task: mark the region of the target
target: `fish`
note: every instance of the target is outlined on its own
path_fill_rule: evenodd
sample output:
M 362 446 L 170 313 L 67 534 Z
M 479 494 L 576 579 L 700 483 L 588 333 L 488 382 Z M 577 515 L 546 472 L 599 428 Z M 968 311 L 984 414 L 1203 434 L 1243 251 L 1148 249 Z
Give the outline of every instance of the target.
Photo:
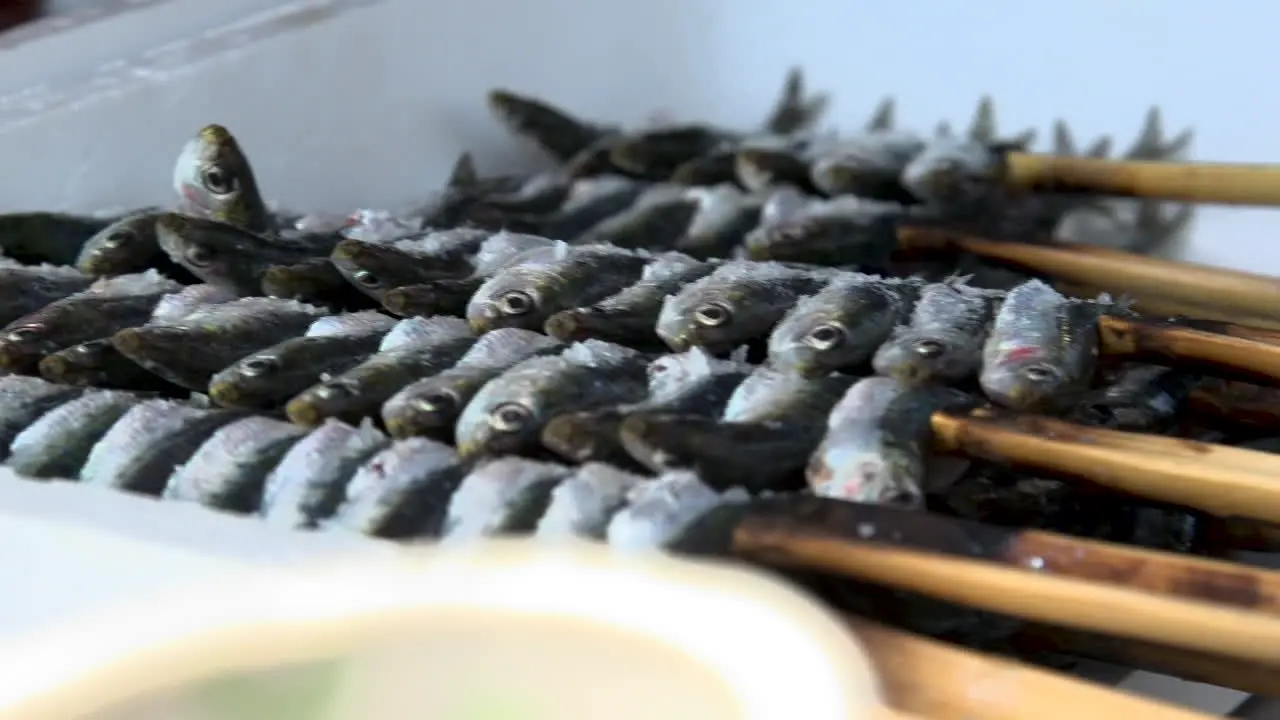
M 932 436 L 930 419 L 934 412 L 972 408 L 979 401 L 968 393 L 940 385 L 903 383 L 893 378 L 874 376 L 860 380 L 852 386 L 829 413 L 825 437 L 812 455 L 805 471 L 809 485 L 815 495 L 858 502 L 922 508 L 926 493 L 926 473 Z
M 716 264 L 698 260 L 682 253 L 672 252 L 655 256 L 645 267 L 636 283 L 592 305 L 560 311 L 548 317 L 542 329 L 548 334 L 567 343 L 592 338 L 647 350 L 660 350 L 666 346 L 653 330 L 666 297 L 677 292 L 686 285 L 704 277 L 716 269 Z
M 794 186 L 808 194 L 818 194 L 818 189 L 811 183 L 809 170 L 810 160 L 805 148 L 788 145 L 779 146 L 771 144 L 748 143 L 736 148 L 734 156 L 734 173 L 736 181 L 750 192 L 762 192 L 774 187 Z
M 984 392 L 994 403 L 1014 410 L 1033 411 L 1060 409 L 1067 403 L 1078 402 L 1092 380 L 1099 353 L 1098 323 L 1103 309 L 1111 300 L 1105 295 L 1098 301 L 1067 298 L 1040 280 L 1030 280 L 1008 292 L 982 349 L 982 366 L 979 381 Z
M 85 290 L 93 283 L 94 279 L 73 268 L 53 265 L 24 265 L 5 258 L 0 258 L 0 324 L 7 324 L 36 311 L 55 301 Z
M 908 323 L 895 327 L 891 335 L 872 358 L 872 367 L 877 374 L 914 382 L 956 383 L 971 379 L 978 373 L 982 364 L 982 348 L 994 320 L 997 309 L 1005 293 L 968 286 L 964 277 L 953 277 L 943 282 L 928 285 L 921 292 Z
M 516 327 L 534 330 L 541 329 L 549 316 L 559 311 L 593 303 L 611 295 L 639 280 L 651 256 L 600 246 L 571 246 L 566 243 L 558 243 L 550 247 L 534 249 L 522 254 L 487 280 L 467 304 L 466 316 L 474 332 L 481 334 L 503 327 Z
M 308 304 L 325 306 L 336 311 L 356 311 L 375 308 L 378 303 L 349 283 L 328 258 L 315 258 L 288 265 L 278 265 L 267 268 L 262 277 L 261 292 L 265 296 L 297 300 Z
M 5 464 L 17 473 L 30 477 L 43 478 L 73 478 L 78 475 L 95 443 L 132 407 L 142 401 L 144 397 L 134 393 L 106 390 L 91 389 L 48 410 L 14 437 Z
M 776 368 L 816 377 L 835 371 L 856 369 L 866 365 L 882 344 L 887 341 L 895 328 L 907 322 L 925 284 L 920 279 L 887 277 L 857 273 L 839 275 L 816 294 L 801 299 L 773 329 L 768 342 L 768 361 Z
M 707 154 L 726 144 L 732 144 L 741 138 L 738 134 L 699 123 L 665 126 L 637 132 L 619 138 L 610 149 L 609 160 L 612 164 L 635 176 L 654 179 L 670 177 L 680 166 L 690 160 Z
M 159 211 L 151 211 L 127 216 L 108 225 L 85 242 L 74 262 L 74 266 L 83 273 L 96 277 L 118 275 L 141 272 L 153 268 L 160 269 L 167 275 L 174 276 L 176 270 L 182 280 L 190 273 L 170 262 L 161 249 L 157 238 L 155 222 L 163 213 Z
M 726 257 L 741 243 L 744 237 L 758 225 L 764 202 L 762 197 L 745 194 L 733 184 L 725 183 L 709 187 L 689 188 L 684 195 L 695 203 L 693 216 L 685 223 L 684 234 L 676 244 L 676 249 L 699 258 Z
M 237 139 L 223 125 L 211 124 L 202 128 L 184 144 L 173 169 L 173 188 L 179 199 L 179 209 L 187 214 L 233 225 L 255 233 L 265 233 L 273 229 L 270 213 L 261 195 L 251 166 Z
M 74 345 L 108 336 L 121 329 L 145 323 L 163 297 L 180 289 L 179 285 L 152 270 L 144 273 L 98 279 L 87 289 L 55 301 L 0 328 L 0 370 L 34 374 L 42 357 Z
M 62 404 L 79 397 L 83 392 L 82 388 L 54 384 L 39 378 L 18 375 L 0 376 L 0 460 L 7 458 L 14 442 L 19 435 L 46 413 Z
M 109 219 L 52 212 L 35 211 L 0 213 L 0 254 L 18 262 L 32 264 L 73 265 L 87 242 L 111 223 Z
M 164 499 L 198 503 L 208 507 L 243 513 L 256 512 L 259 508 L 267 476 L 293 445 L 305 436 L 308 431 L 290 423 L 263 416 L 249 416 L 221 426 L 170 476 L 162 494 Z
M 180 395 L 184 389 L 150 372 L 117 351 L 108 337 L 77 344 L 50 354 L 40 360 L 38 366 L 39 375 L 49 381 L 67 385 L 84 386 L 141 392 L 157 392 L 168 395 Z
M 670 471 L 652 480 L 634 485 L 627 493 L 627 504 L 610 519 L 605 534 L 606 540 L 610 546 L 626 551 L 648 550 L 663 547 L 679 537 L 680 533 L 705 513 L 725 504 L 747 502 L 751 497 L 742 487 L 719 491 L 701 481 L 697 474 L 689 471 Z
M 790 69 L 786 75 L 781 93 L 767 117 L 763 126 L 767 132 L 784 135 L 803 131 L 813 126 L 823 115 L 830 105 L 831 97 L 826 93 L 816 93 L 810 96 L 806 91 L 806 84 L 803 72 L 799 67 Z
M 389 312 L 401 317 L 407 317 L 441 315 L 464 316 L 470 299 L 483 285 L 487 278 L 481 277 L 470 277 L 461 279 L 444 279 L 389 289 L 381 295 L 381 305 Z
M 469 472 L 450 498 L 442 533 L 443 539 L 451 541 L 470 540 L 505 534 L 524 534 L 533 532 L 550 503 L 553 489 L 576 469 L 563 465 L 510 456 L 490 459 L 481 463 Z
M 150 322 L 175 322 L 205 306 L 229 303 L 239 298 L 235 293 L 224 287 L 216 285 L 202 283 L 185 286 L 175 292 L 164 295 L 155 306 L 151 315 Z
M 274 266 L 293 265 L 328 254 L 338 240 L 338 236 L 316 235 L 290 239 L 260 235 L 232 225 L 212 220 L 185 216 L 175 213 L 167 213 L 158 217 L 155 224 L 159 245 L 171 261 L 181 266 L 204 282 L 229 287 L 245 297 L 260 294 L 265 271 Z
M 275 298 L 251 297 L 230 302 L 202 307 L 187 315 L 169 323 L 152 323 L 117 331 L 110 340 L 117 351 L 149 371 L 181 387 L 204 393 L 215 374 L 247 355 L 272 345 L 282 338 L 300 334 L 327 310 L 293 301 Z
M 286 405 L 286 412 L 291 421 L 304 426 L 317 426 L 330 416 L 356 423 L 365 417 L 376 416 L 383 404 L 398 391 L 415 380 L 434 375 L 450 367 L 463 356 L 476 340 L 465 321 L 458 318 L 438 317 L 404 319 L 384 337 L 377 352 L 353 368 L 325 379 L 293 397 Z
M 481 336 L 453 367 L 431 377 L 415 381 L 405 386 L 383 404 L 381 415 L 384 425 L 393 437 L 427 436 L 451 442 L 456 421 L 461 412 L 484 384 L 520 362 L 534 356 L 558 353 L 566 347 L 563 343 L 536 332 L 515 328 L 503 328 Z
M 79 481 L 86 484 L 157 496 L 161 494 L 174 470 L 188 460 L 212 433 L 227 424 L 245 416 L 239 411 L 205 409 L 185 402 L 161 399 L 150 399 L 136 404 L 126 411 L 94 445 L 79 473 Z
M 717 359 L 701 348 L 696 347 L 686 352 L 659 357 L 648 365 L 648 396 L 638 403 L 567 413 L 553 418 L 541 432 L 541 444 L 558 455 L 580 464 L 592 461 L 612 463 L 619 466 L 634 464 L 620 440 L 620 425 L 630 414 L 659 412 L 699 415 L 716 418 L 726 406 L 735 390 L 752 372 L 752 366 L 745 362 L 745 347 L 728 360 Z
M 909 216 L 904 208 L 899 204 L 848 196 L 843 196 L 806 207 L 790 217 L 769 225 L 763 225 L 744 236 L 743 255 L 751 260 L 805 263 L 818 265 L 886 267 L 892 253 L 898 249 L 897 226 L 902 219 Z
M 655 325 L 655 332 L 672 351 L 681 352 L 695 346 L 701 346 L 717 354 L 728 351 L 750 341 L 767 337 L 773 327 L 799 298 L 817 292 L 830 278 L 832 274 L 815 269 L 804 269 L 779 263 L 761 263 L 746 261 L 731 261 L 721 265 L 709 274 L 689 284 L 664 300 Z
M 576 245 L 609 245 L 623 249 L 668 250 L 673 246 L 675 239 L 684 235 L 698 209 L 697 199 L 686 195 L 687 189 L 668 184 L 655 184 L 646 189 L 631 207 L 596 224 L 574 239 Z
M 721 491 L 740 485 L 751 491 L 800 489 L 803 484 L 803 471 L 810 455 L 822 438 L 828 413 L 856 378 L 835 374 L 820 378 L 806 378 L 762 365 L 736 387 L 719 419 L 685 413 L 633 413 L 622 422 L 618 434 L 624 448 L 638 463 L 655 472 L 677 469 L 692 469 L 703 482 Z
M 388 447 L 392 441 L 376 428 L 372 420 L 366 418 L 358 426 L 330 418 L 292 445 L 266 477 L 259 511 L 267 523 L 294 529 L 311 529 L 334 514 L 343 500 L 347 483 L 359 468 L 377 453 Z
M 727 147 L 690 160 L 677 167 L 667 181 L 676 184 L 690 186 L 711 186 L 737 182 L 736 167 L 737 152 L 735 148 Z
M 624 471 L 606 463 L 590 462 L 580 466 L 552 488 L 549 502 L 534 530 L 534 536 L 540 540 L 560 540 L 569 538 L 604 539 L 609 522 L 616 513 L 625 507 L 628 494 L 637 485 L 651 481 L 648 477 Z
M 352 285 L 379 302 L 386 291 L 394 288 L 442 279 L 459 278 L 470 275 L 474 269 L 471 258 L 478 252 L 482 243 L 493 233 L 473 228 L 460 228 L 446 231 L 432 231 L 420 236 L 400 239 L 391 243 L 373 243 L 356 240 L 344 240 L 335 246 L 330 257 L 331 263 Z
M 280 407 L 291 398 L 325 378 L 351 369 L 375 353 L 383 337 L 397 324 L 394 319 L 376 312 L 364 312 L 321 318 L 313 322 L 302 336 L 291 338 L 245 356 L 213 375 L 209 383 L 209 396 L 217 405 L 249 409 L 267 409 Z
M 455 429 L 456 443 L 461 457 L 470 458 L 480 455 L 518 454 L 538 449 L 541 430 L 551 418 L 567 412 L 638 401 L 647 393 L 646 356 L 630 348 L 594 340 L 586 340 L 573 345 L 558 355 L 532 357 L 521 362 L 485 384 L 474 396 L 459 416 Z
M 647 185 L 634 179 L 614 174 L 606 174 L 601 176 L 574 179 L 562 206 L 552 214 L 540 217 L 537 224 L 541 233 L 549 237 L 563 239 L 575 239 L 597 224 L 630 208 L 645 191 Z
M 1202 376 L 1198 373 L 1151 365 L 1132 364 L 1123 368 L 1116 379 L 1105 387 L 1088 393 L 1077 407 L 1068 415 L 1068 419 L 1075 422 L 1129 432 L 1160 433 L 1172 431 L 1181 411 L 1186 405 L 1192 393 L 1200 384 Z
M 915 133 L 885 129 L 868 131 L 839 142 L 828 152 L 820 154 L 809 167 L 811 183 L 828 196 L 849 195 L 906 204 L 913 202 L 915 198 L 901 183 L 900 178 L 911 161 L 926 149 L 929 142 Z
M 345 498 L 325 527 L 333 528 L 386 538 L 437 537 L 442 530 L 451 498 L 467 474 L 467 469 L 452 447 L 428 438 L 415 437 L 397 441 L 377 453 L 358 469 L 347 486 Z
M 563 163 L 568 162 L 603 138 L 618 131 L 615 127 L 581 120 L 562 110 L 534 97 L 518 94 L 509 90 L 498 88 L 489 93 L 488 104 L 493 115 L 515 134 L 530 140 L 554 159 Z

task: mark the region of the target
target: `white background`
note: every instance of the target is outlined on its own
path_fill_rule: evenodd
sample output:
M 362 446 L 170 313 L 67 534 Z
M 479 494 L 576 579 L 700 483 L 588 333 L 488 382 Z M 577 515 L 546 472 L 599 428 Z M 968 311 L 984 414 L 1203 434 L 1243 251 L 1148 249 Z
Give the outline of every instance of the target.
M 403 205 L 438 185 L 458 151 L 471 149 L 489 171 L 538 162 L 538 156 L 502 132 L 484 110 L 484 92 L 495 85 L 540 95 L 590 117 L 635 123 L 656 112 L 747 127 L 762 118 L 790 65 L 804 66 L 812 87 L 834 93 L 830 124 L 854 129 L 885 94 L 898 97 L 900 124 L 928 129 L 945 119 L 962 128 L 984 92 L 994 96 L 1003 128 L 1013 131 L 1065 118 L 1082 141 L 1107 132 L 1121 148 L 1133 138 L 1149 105 L 1162 107 L 1169 132 L 1196 128 L 1195 157 L 1226 161 L 1280 159 L 1274 69 L 1280 62 L 1280 10 L 1266 2 L 1186 0 L 1077 0 L 1071 3 L 812 0 L 795 4 L 755 0 L 649 0 L 627 4 L 597 0 L 315 0 L 289 4 L 257 0 L 97 2 L 90 18 L 69 17 L 0 37 L 0 209 L 79 209 L 167 202 L 172 161 L 184 140 L 204 123 L 223 122 L 249 151 L 265 194 L 292 207 L 340 210 Z M 144 588 L 204 573 L 231 556 L 276 561 L 295 557 L 279 536 L 247 525 L 137 502 L 0 483 L 0 513 L 59 518 L 136 537 L 163 538 L 170 551 L 119 550 L 24 522 L 0 522 L 0 574 L 9 628 L 52 619 L 86 601 L 121 601 Z M 1210 208 L 1202 212 L 1187 258 L 1280 273 L 1275 211 Z M 1232 705 L 1228 695 L 1200 695 L 1203 708 L 1220 711 Z M 314 541 L 299 541 L 299 553 L 312 553 Z

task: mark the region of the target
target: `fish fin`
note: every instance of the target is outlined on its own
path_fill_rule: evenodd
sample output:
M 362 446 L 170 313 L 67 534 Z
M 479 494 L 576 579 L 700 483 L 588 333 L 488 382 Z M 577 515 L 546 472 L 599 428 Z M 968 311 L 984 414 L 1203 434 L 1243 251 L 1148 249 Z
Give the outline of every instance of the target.
M 890 96 L 882 99 L 873 112 L 866 125 L 867 131 L 879 131 L 892 130 L 896 124 L 896 101 L 894 97 Z
M 464 151 L 456 160 L 446 184 L 449 189 L 467 189 L 475 187 L 479 181 L 479 176 L 475 164 L 474 157 L 470 151 Z
M 984 95 L 980 100 L 969 128 L 968 133 L 969 139 L 979 142 L 987 143 L 993 141 L 997 134 L 997 123 L 993 99 L 988 95 Z
M 1196 205 L 1189 203 L 1174 205 L 1172 212 L 1166 210 L 1167 203 L 1151 201 L 1143 201 L 1139 204 L 1134 226 L 1133 242 L 1127 251 L 1142 254 L 1168 254 L 1176 251 L 1187 237 L 1196 212 Z
M 935 127 L 934 136 L 939 139 L 949 139 L 954 137 L 954 132 L 949 122 L 942 120 Z
M 1152 107 L 1148 111 L 1140 134 L 1123 158 L 1130 160 L 1144 160 L 1167 161 L 1177 159 L 1183 155 L 1189 147 L 1194 137 L 1194 131 L 1190 129 L 1184 130 L 1172 139 L 1165 140 L 1163 116 L 1158 107 Z
M 1058 120 L 1054 122 L 1053 131 L 1054 136 L 1052 152 L 1057 155 L 1066 156 L 1075 156 L 1077 152 L 1076 146 L 1070 130 L 1066 123 L 1062 120 Z
M 1089 146 L 1084 150 L 1083 155 L 1086 157 L 1102 159 L 1110 155 L 1112 147 L 1112 138 L 1108 136 L 1102 136 L 1098 138 Z

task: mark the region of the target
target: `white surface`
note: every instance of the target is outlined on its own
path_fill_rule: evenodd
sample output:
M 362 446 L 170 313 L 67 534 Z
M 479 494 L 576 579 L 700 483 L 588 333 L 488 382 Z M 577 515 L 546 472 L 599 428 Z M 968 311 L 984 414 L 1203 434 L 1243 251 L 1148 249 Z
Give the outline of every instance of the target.
M 540 158 L 504 133 L 486 114 L 483 92 L 495 84 L 543 96 L 589 117 L 637 123 L 657 110 L 741 126 L 760 120 L 789 65 L 805 66 L 812 87 L 834 93 L 831 124 L 856 129 L 883 94 L 898 96 L 900 124 L 928 129 L 942 119 L 965 125 L 981 93 L 993 94 L 1005 128 L 1039 127 L 1063 116 L 1082 140 L 1110 132 L 1121 147 L 1132 138 L 1148 105 L 1162 106 L 1170 133 L 1194 125 L 1196 157 L 1230 161 L 1280 159 L 1280 140 L 1273 123 L 1280 105 L 1265 73 L 1280 57 L 1272 36 L 1280 11 L 1266 3 L 1205 3 L 1197 0 L 945 3 L 911 0 L 889 3 L 818 1 L 783 6 L 763 0 L 653 0 L 628 4 L 590 0 L 316 0 L 287 4 L 262 0 L 110 2 L 97 18 L 62 18 L 0 38 L 0 151 L 7 163 L 0 209 L 90 209 L 168 201 L 170 166 L 184 139 L 209 121 L 229 126 L 251 155 L 265 194 L 290 206 L 323 209 L 402 205 L 438 185 L 459 150 L 474 150 L 483 170 L 534 164 Z M 122 602 L 149 588 L 197 576 L 234 559 L 273 563 L 364 542 L 281 534 L 243 521 L 137 499 L 0 481 L 0 541 L 6 541 L 0 576 L 6 591 L 0 635 L 75 611 L 86 602 Z M 1190 259 L 1280 273 L 1280 253 L 1270 238 L 1280 229 L 1280 215 L 1266 210 L 1210 209 L 1202 212 Z M 28 520 L 49 517 L 160 541 L 167 549 L 126 550 Z M 1238 696 L 1205 691 L 1189 699 L 1203 709 L 1223 713 Z M 1193 685 L 1175 682 L 1158 693 L 1186 701 Z M 1149 690 L 1165 682 L 1139 672 L 1126 685 Z

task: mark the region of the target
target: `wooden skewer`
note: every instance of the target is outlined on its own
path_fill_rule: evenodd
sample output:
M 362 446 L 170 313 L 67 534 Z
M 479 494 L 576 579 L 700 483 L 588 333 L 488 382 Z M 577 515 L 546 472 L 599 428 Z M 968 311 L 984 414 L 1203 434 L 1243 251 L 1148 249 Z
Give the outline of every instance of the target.
M 1172 365 L 1182 368 L 1198 370 L 1216 376 L 1271 385 L 1280 384 L 1280 345 L 1175 325 L 1114 316 L 1103 316 L 1099 322 L 1100 352 L 1110 357 Z
M 899 710 L 938 719 L 1009 720 L 1074 720 L 1081 717 L 1114 718 L 1143 718 L 1147 720 L 1189 720 L 1210 717 L 1194 711 L 1116 691 L 1001 658 L 977 653 L 858 618 L 849 618 L 849 624 L 869 654 L 881 680 L 890 705 Z
M 1043 417 L 1012 414 L 986 409 L 962 416 L 937 412 L 932 419 L 935 448 L 1091 482 L 1126 493 L 1195 508 L 1220 517 L 1240 517 L 1273 522 L 1280 522 L 1280 459 L 1273 454 L 1177 438 L 1143 435 L 1082 426 Z
M 1280 428 L 1280 389 L 1265 387 L 1244 383 L 1208 379 L 1193 391 L 1188 404 L 1191 412 L 1201 416 L 1208 415 L 1225 422 L 1237 425 L 1272 428 Z
M 1163 645 L 1039 625 L 1030 625 L 1020 629 L 1012 640 L 1012 645 L 1017 651 L 1031 653 L 1050 651 L 1070 654 L 1228 688 L 1273 696 L 1280 687 L 1280 667 L 1186 650 Z
M 984 258 L 1067 281 L 1103 288 L 1112 293 L 1169 299 L 1220 310 L 1236 315 L 1251 315 L 1280 322 L 1280 279 L 1269 276 L 1163 259 L 1081 244 L 1036 245 L 987 239 L 936 227 L 903 227 L 898 230 L 899 244 L 905 249 L 944 249 L 965 251 Z
M 1219 309 L 1206 307 L 1187 302 L 1148 295 L 1140 296 L 1125 294 L 1130 307 L 1142 315 L 1152 318 L 1177 318 L 1189 327 L 1272 343 L 1280 341 L 1280 321 L 1249 315 L 1243 315 Z M 1111 291 L 1100 286 L 1068 282 L 1056 281 L 1052 284 L 1060 292 L 1071 297 L 1086 298 L 1095 298 L 1102 293 Z
M 979 559 L 1012 568 L 1035 570 L 1038 576 L 1068 578 L 1109 584 L 1162 596 L 1220 604 L 1280 616 L 1280 571 L 1083 539 L 1039 530 L 1018 530 L 900 508 L 800 496 L 757 500 L 735 517 L 733 552 L 739 551 L 740 533 L 758 533 L 770 538 L 785 535 L 838 542 L 856 548 L 873 544 L 967 559 Z
M 767 564 L 833 572 L 983 610 L 1025 618 L 1032 621 L 1151 642 L 1273 665 L 1280 664 L 1280 617 L 1161 596 L 1106 584 L 1040 575 L 1029 569 L 1016 569 L 988 563 L 899 548 L 856 543 L 807 531 L 802 522 L 756 524 L 747 516 L 732 533 L 735 554 Z
M 1101 159 L 1017 152 L 1004 154 L 1004 182 L 1008 186 L 1040 192 L 1094 194 L 1148 198 L 1175 201 L 1236 205 L 1280 206 L 1280 166 L 1263 164 L 1185 163 Z

